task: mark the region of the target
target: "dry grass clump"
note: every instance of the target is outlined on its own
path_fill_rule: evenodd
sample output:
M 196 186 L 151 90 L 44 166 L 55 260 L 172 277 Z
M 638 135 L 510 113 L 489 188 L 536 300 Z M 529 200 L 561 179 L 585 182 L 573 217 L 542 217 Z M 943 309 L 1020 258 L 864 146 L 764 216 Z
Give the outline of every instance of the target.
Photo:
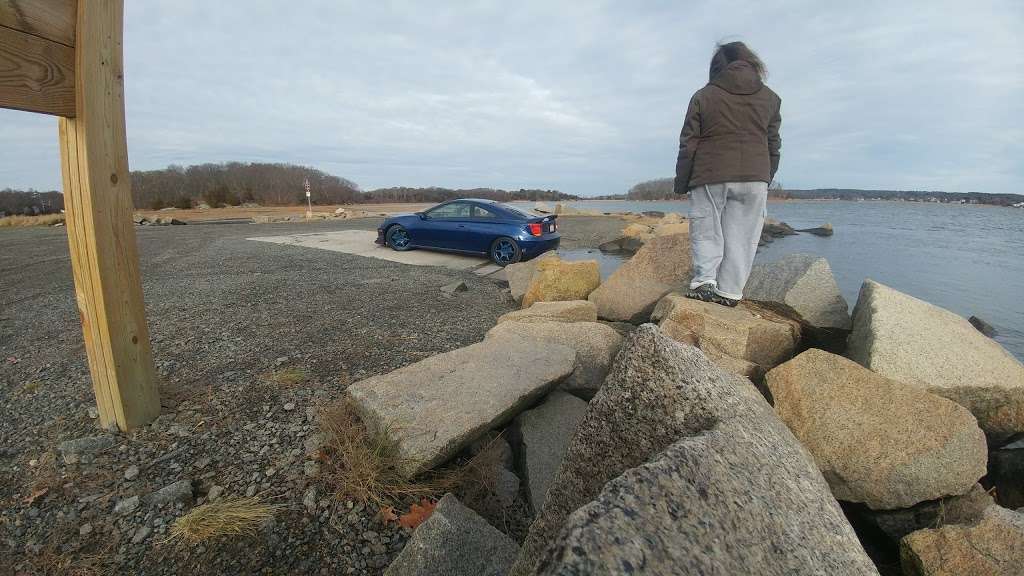
M 266 520 L 274 515 L 279 506 L 260 502 L 258 498 L 233 498 L 201 505 L 180 517 L 171 525 L 167 542 L 188 543 L 194 544 L 225 536 L 244 536 L 256 534 Z
M 324 435 L 324 444 L 320 451 L 322 473 L 334 487 L 338 497 L 383 506 L 399 505 L 405 502 L 436 497 L 460 484 L 460 469 L 430 472 L 411 480 L 404 478 L 398 471 L 402 462 L 395 444 L 386 431 L 379 433 L 369 430 L 360 419 L 350 399 L 346 398 L 323 410 L 320 416 L 320 420 Z
M 65 216 L 62 214 L 45 214 L 47 215 L 29 216 L 21 216 L 17 215 L 0 218 L 0 228 L 5 227 L 19 227 L 42 226 L 47 226 L 59 223 L 65 222 Z
M 295 367 L 291 367 L 278 370 L 273 370 L 264 374 L 263 378 L 268 381 L 284 387 L 292 387 L 303 383 L 308 379 L 308 375 L 305 370 Z

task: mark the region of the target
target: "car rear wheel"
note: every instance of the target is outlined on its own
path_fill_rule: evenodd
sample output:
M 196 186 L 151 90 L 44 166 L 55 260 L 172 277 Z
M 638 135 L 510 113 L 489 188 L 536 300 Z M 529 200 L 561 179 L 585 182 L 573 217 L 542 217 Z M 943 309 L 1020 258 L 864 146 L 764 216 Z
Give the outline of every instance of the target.
M 394 251 L 404 251 L 412 249 L 411 239 L 407 230 L 402 225 L 394 225 L 386 232 L 386 242 Z
M 514 239 L 506 237 L 502 237 L 495 240 L 492 244 L 490 250 L 490 257 L 494 263 L 503 266 L 514 263 L 519 262 L 523 256 L 520 248 Z

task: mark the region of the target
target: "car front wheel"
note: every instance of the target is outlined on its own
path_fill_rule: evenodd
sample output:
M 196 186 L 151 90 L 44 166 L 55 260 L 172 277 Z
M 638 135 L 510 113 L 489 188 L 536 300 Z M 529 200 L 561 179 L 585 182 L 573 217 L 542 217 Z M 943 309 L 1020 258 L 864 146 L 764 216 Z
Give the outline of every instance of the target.
M 411 239 L 407 230 L 402 225 L 394 225 L 386 232 L 386 242 L 394 251 L 404 251 L 412 249 Z
M 521 261 L 522 253 L 520 248 L 514 239 L 506 237 L 502 237 L 497 239 L 491 244 L 490 255 L 492 261 L 500 266 L 504 266 Z

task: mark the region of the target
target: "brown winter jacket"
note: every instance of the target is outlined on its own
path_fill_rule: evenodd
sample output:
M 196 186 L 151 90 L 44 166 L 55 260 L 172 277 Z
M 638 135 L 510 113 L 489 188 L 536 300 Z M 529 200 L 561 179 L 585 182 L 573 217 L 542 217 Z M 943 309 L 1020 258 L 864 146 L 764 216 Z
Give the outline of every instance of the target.
M 781 121 L 780 111 L 781 99 L 763 83 L 752 65 L 744 61 L 733 61 L 706 86 L 696 92 L 689 103 L 680 138 L 680 147 L 676 169 L 675 191 L 683 195 L 691 189 L 705 184 L 756 181 L 771 182 L 779 165 L 781 142 L 779 132 Z

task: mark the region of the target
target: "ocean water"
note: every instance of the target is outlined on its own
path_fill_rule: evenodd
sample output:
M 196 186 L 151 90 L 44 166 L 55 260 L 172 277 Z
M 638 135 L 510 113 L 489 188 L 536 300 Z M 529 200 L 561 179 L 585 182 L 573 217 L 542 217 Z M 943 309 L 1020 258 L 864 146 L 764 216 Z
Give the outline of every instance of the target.
M 770 262 L 792 253 L 810 253 L 827 257 L 839 285 L 852 310 L 864 279 L 869 278 L 966 317 L 974 315 L 992 324 L 999 333 L 996 340 L 1018 358 L 1024 360 L 1024 210 L 986 206 L 895 202 L 791 201 L 768 203 L 768 215 L 799 229 L 815 227 L 828 222 L 835 227 L 835 235 L 823 238 L 804 233 L 780 239 L 758 250 L 757 262 Z M 658 211 L 688 213 L 688 202 L 583 201 L 569 204 L 579 209 L 624 212 Z

